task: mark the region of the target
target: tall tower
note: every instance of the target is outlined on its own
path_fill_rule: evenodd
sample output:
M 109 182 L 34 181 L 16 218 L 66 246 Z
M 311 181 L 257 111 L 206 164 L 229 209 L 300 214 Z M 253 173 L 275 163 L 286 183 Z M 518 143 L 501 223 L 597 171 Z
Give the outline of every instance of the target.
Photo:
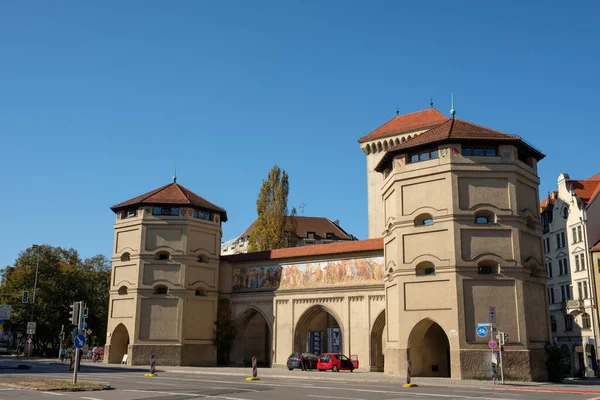
M 116 215 L 110 293 L 109 318 L 107 332 L 106 360 L 110 363 L 126 362 L 133 365 L 148 365 L 151 356 L 155 355 L 158 365 L 215 365 L 217 360 L 216 348 L 213 343 L 218 300 L 218 276 L 220 245 L 222 233 L 221 224 L 227 220 L 226 211 L 176 183 L 172 183 L 127 201 L 110 208 Z
M 375 171 L 375 167 L 379 162 L 386 151 L 443 122 L 448 118 L 433 107 L 432 108 L 404 115 L 398 115 L 367 135 L 359 139 L 360 146 L 367 157 L 366 161 L 367 169 L 368 221 L 368 238 L 375 238 L 381 237 L 386 225 L 382 214 L 383 202 L 381 195 L 381 190 L 383 183 L 383 176 Z
M 411 361 L 413 374 L 423 376 L 451 376 L 458 379 L 482 379 L 491 377 L 492 357 L 488 342 L 493 336 L 479 337 L 476 332 L 479 323 L 494 321 L 494 329 L 508 333 L 509 341 L 504 350 L 505 379 L 546 379 L 544 344 L 550 340 L 545 272 L 541 242 L 537 165 L 544 155 L 517 136 L 506 134 L 457 119 L 451 118 L 434 128 L 401 143 L 385 153 L 375 168 L 383 183 L 379 194 L 382 200 L 382 215 L 386 222 L 384 235 L 387 345 L 385 352 L 385 368 L 388 373 L 405 374 L 407 360 Z

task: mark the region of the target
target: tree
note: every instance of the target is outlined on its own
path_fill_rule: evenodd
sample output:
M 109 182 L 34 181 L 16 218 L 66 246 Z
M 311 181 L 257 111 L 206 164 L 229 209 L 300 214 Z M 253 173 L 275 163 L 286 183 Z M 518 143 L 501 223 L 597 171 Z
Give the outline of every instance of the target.
M 296 234 L 295 219 L 288 216 L 288 208 L 287 204 L 289 191 L 289 185 L 288 174 L 276 165 L 269 172 L 267 180 L 263 180 L 256 204 L 258 217 L 255 223 L 254 229 L 250 235 L 249 242 L 249 251 L 262 251 L 295 246 L 296 242 Z M 291 216 L 295 216 L 296 211 L 293 208 Z
M 76 301 L 85 301 L 89 309 L 88 328 L 92 330 L 92 335 L 87 339 L 104 343 L 106 335 L 110 273 L 110 263 L 105 257 L 100 255 L 81 261 L 77 250 L 45 245 L 40 247 L 37 291 L 35 298 L 35 310 L 33 320 L 37 323 L 36 332 L 33 337 L 35 349 L 40 353 L 47 355 L 58 352 L 59 334 L 63 325 L 66 338 L 74 327 L 69 322 L 69 305 Z M 11 319 L 5 322 L 5 329 L 25 335 L 27 322 L 31 320 L 34 281 L 37 258 L 37 249 L 29 248 L 20 253 L 13 267 L 5 270 L 0 281 L 0 293 L 18 294 L 18 297 L 3 297 L 2 302 L 12 304 Z M 25 305 L 21 301 L 20 294 L 24 291 L 29 291 L 29 300 Z

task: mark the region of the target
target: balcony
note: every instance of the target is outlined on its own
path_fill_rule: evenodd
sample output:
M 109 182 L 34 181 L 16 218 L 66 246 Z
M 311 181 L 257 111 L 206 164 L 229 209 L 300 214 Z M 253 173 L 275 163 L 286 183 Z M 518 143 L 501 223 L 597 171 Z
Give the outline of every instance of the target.
M 584 301 L 585 300 L 582 299 L 578 300 L 567 300 L 562 302 L 561 304 L 561 308 L 562 310 L 566 310 L 567 312 L 579 310 L 582 311 L 584 310 Z

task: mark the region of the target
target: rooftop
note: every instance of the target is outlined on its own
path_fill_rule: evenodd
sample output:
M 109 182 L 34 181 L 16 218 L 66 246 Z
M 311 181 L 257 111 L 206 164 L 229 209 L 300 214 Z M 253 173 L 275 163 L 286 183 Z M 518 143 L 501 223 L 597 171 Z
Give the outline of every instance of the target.
M 196 207 L 216 212 L 220 214 L 222 222 L 227 222 L 227 216 L 226 210 L 212 203 L 179 184 L 174 182 L 131 199 L 113 206 L 110 208 L 114 213 L 124 208 L 139 205 L 175 205 Z
M 401 143 L 389 149 L 375 168 L 376 171 L 382 172 L 395 154 L 408 150 L 447 142 L 475 142 L 480 141 L 513 143 L 532 154 L 538 161 L 546 156 L 545 155 L 525 142 L 520 136 L 505 133 L 456 118 L 450 118 L 433 128 Z
M 388 121 L 384 124 L 367 135 L 359 139 L 359 143 L 404 133 L 431 128 L 445 121 L 448 118 L 434 108 L 427 109 L 407 114 L 397 116 Z
M 600 173 L 587 180 L 569 180 L 568 182 L 575 193 L 575 195 L 582 199 L 585 206 L 600 192 Z
M 298 237 L 307 237 L 308 232 L 315 232 L 315 239 L 326 238 L 326 233 L 333 233 L 336 239 L 340 240 L 351 240 L 350 235 L 344 231 L 341 227 L 327 218 L 323 217 L 293 216 L 292 218 L 296 220 L 297 228 L 296 233 Z M 239 236 L 243 238 L 250 236 L 255 227 L 256 221 L 255 221 Z
M 221 256 L 221 261 L 230 262 L 255 261 L 305 257 L 349 253 L 364 252 L 383 251 L 383 238 L 351 241 L 339 242 L 309 246 L 304 246 L 249 253 L 242 253 L 233 255 Z

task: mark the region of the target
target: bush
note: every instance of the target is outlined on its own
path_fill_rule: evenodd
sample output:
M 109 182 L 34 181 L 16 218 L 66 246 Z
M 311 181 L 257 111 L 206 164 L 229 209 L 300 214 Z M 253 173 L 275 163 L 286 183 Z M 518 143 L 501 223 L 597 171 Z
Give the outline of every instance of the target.
M 568 350 L 548 343 L 545 347 L 547 358 L 546 364 L 548 371 L 548 377 L 551 382 L 561 382 L 570 372 L 569 364 L 570 358 L 570 354 Z

